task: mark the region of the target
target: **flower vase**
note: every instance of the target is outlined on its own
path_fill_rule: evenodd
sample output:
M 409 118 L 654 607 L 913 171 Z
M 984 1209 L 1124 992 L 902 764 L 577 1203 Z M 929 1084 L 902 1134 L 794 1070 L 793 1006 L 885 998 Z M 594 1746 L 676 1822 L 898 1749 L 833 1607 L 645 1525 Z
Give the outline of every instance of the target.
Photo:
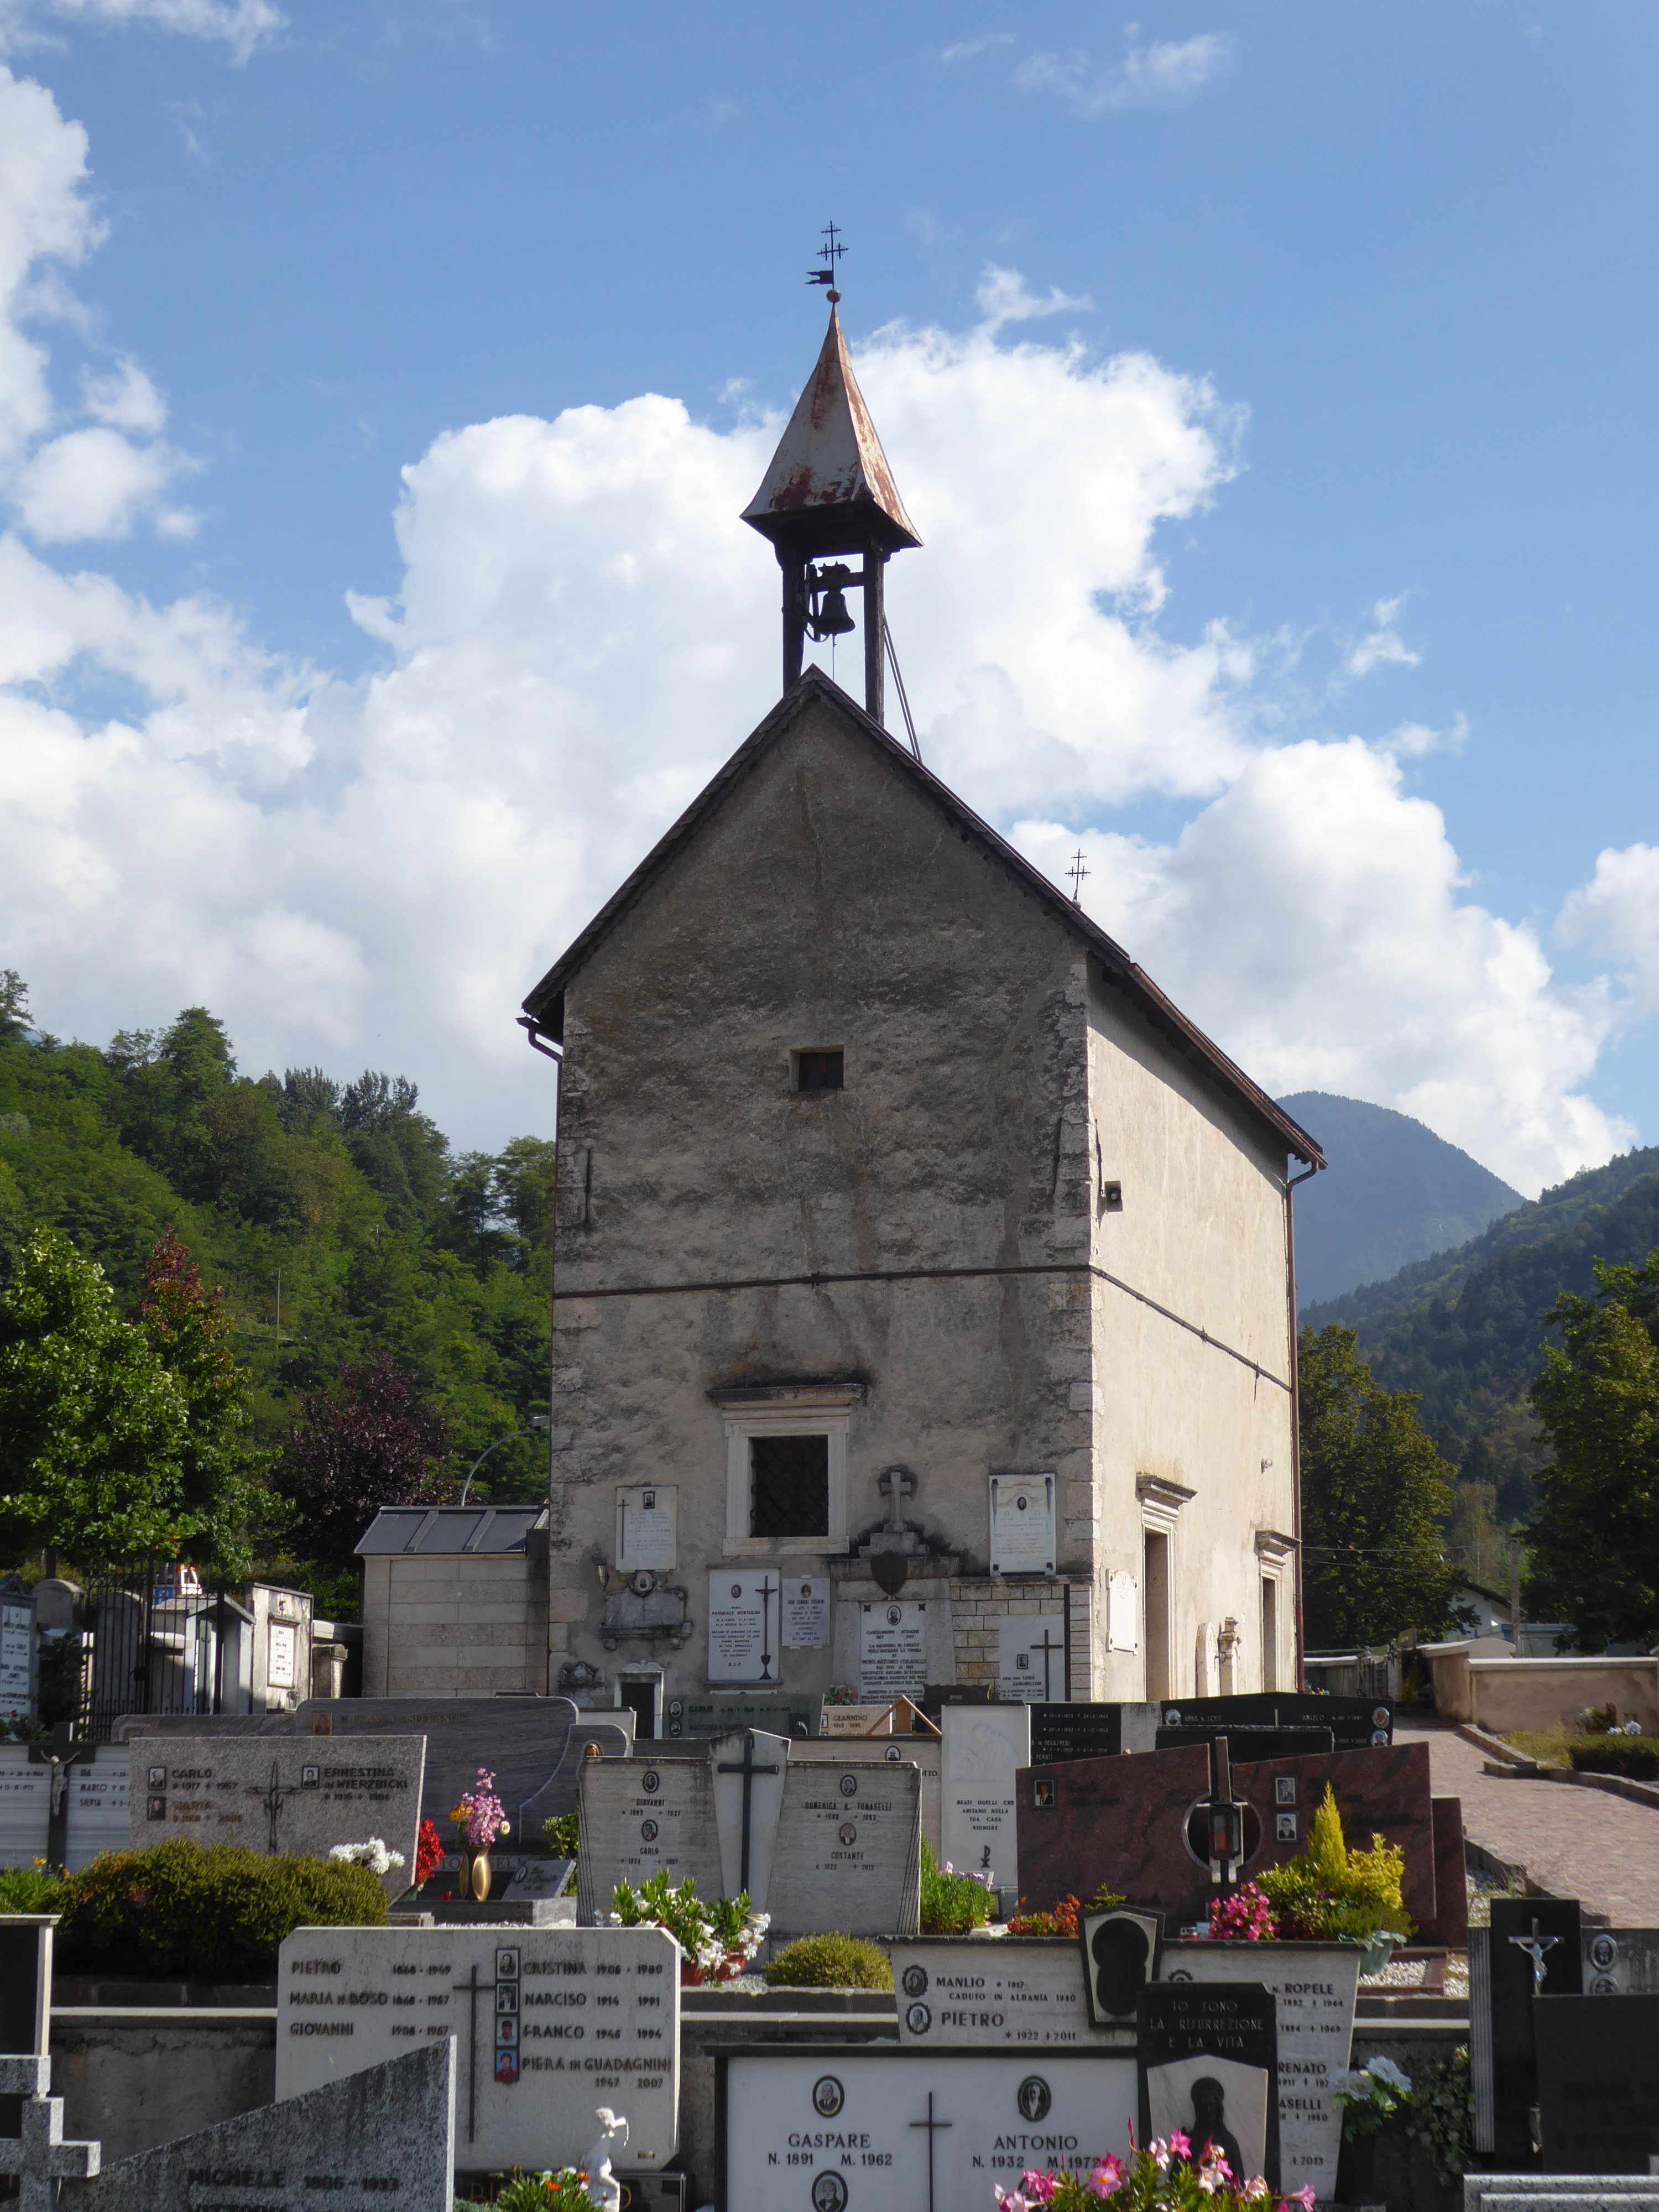
M 465 1895 L 472 1901 L 483 1903 L 489 1895 L 492 1879 L 492 1870 L 487 1850 L 462 1851 L 462 1886 Z

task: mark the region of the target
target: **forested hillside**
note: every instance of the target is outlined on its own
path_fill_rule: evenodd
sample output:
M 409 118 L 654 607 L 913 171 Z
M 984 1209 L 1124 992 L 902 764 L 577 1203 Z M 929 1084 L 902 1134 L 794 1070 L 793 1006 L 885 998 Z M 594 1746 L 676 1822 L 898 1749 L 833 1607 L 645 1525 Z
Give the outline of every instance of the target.
M 252 1375 L 252 1441 L 273 1465 L 306 1395 L 337 1385 L 343 1370 L 388 1354 L 447 1434 L 444 1472 L 457 1480 L 486 1445 L 545 1411 L 549 1344 L 549 1252 L 554 1146 L 544 1139 L 518 1138 L 496 1156 L 457 1152 L 420 1107 L 412 1082 L 370 1072 L 346 1082 L 316 1067 L 246 1076 L 222 1024 L 204 1008 L 187 1009 L 164 1031 L 120 1031 L 105 1047 L 64 1042 L 31 1026 L 20 981 L 0 978 L 0 1281 L 36 1224 L 57 1227 L 106 1270 L 125 1318 L 137 1319 L 143 1267 L 156 1240 L 175 1231 L 209 1287 L 222 1285 L 234 1359 Z M 474 1495 L 537 1498 L 544 1486 L 545 1443 L 527 1436 L 493 1453 Z

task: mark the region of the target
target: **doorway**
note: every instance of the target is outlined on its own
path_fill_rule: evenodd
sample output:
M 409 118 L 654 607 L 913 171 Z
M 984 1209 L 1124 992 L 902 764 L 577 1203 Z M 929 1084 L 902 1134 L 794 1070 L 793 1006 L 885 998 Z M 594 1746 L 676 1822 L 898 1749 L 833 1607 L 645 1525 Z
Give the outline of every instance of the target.
M 661 1679 L 659 1674 L 621 1677 L 617 1688 L 617 1705 L 632 1711 L 635 1716 L 635 1739 L 636 1742 L 654 1738 L 658 1735 L 657 1710 Z
M 1265 1576 L 1261 1579 L 1261 1599 L 1262 1653 L 1261 1666 L 1263 1692 L 1278 1689 L 1278 1583 L 1275 1578 Z
M 1144 1533 L 1143 1583 L 1145 1613 L 1146 1697 L 1150 1701 L 1159 1701 L 1171 1695 L 1170 1658 L 1170 1539 L 1165 1532 L 1148 1529 Z

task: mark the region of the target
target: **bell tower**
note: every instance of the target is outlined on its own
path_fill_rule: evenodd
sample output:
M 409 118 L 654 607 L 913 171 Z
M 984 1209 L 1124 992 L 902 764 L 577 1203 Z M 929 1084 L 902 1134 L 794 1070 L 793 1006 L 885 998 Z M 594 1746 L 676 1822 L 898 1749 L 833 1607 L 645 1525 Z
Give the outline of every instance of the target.
M 835 263 L 843 251 L 830 225 L 824 257 L 829 265 L 811 274 L 808 282 L 829 286 L 830 323 L 818 358 L 757 491 L 741 518 L 773 544 L 782 574 L 783 687 L 786 692 L 801 674 L 805 641 L 848 634 L 858 628 L 846 604 L 848 588 L 862 591 L 866 709 L 884 726 L 884 565 L 895 551 L 920 545 L 852 369 L 838 320 Z

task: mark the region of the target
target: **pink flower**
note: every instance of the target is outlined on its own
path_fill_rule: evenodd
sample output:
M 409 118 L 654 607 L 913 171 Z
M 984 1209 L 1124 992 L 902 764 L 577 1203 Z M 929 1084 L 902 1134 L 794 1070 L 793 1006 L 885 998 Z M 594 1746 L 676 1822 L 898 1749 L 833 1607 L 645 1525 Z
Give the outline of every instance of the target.
M 1026 2170 L 1021 2176 L 1021 2192 L 1035 2203 L 1046 2203 L 1052 2198 L 1056 2184 L 1056 2176 L 1050 2172 Z
M 1316 2201 L 1316 2191 L 1310 2184 L 1291 2194 L 1291 2197 L 1304 2206 L 1305 2212 L 1313 2212 Z
M 1092 2194 L 1103 2199 L 1111 2196 L 1122 2185 L 1125 2168 L 1115 2156 L 1108 2154 L 1097 2162 L 1091 2174 L 1089 2186 Z
M 1190 2156 L 1191 2144 L 1189 2136 L 1180 2130 L 1172 2130 L 1169 2140 L 1169 2150 L 1174 2155 L 1183 2158 Z

